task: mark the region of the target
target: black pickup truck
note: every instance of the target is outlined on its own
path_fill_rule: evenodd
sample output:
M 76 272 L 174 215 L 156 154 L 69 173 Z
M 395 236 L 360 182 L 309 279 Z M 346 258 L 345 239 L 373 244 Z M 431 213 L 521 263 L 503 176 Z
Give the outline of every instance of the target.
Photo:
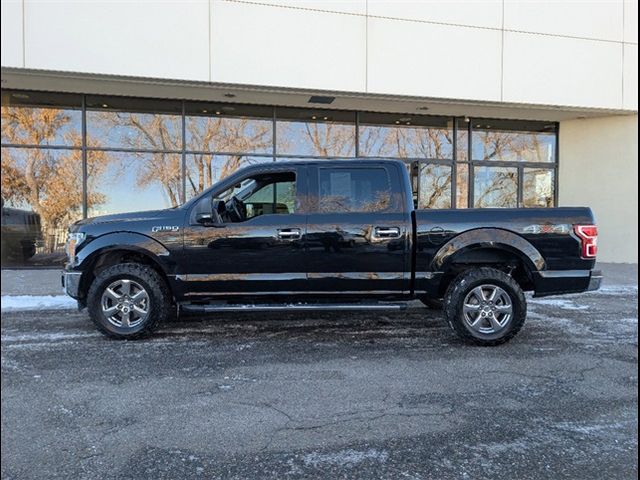
M 526 315 L 525 290 L 540 296 L 597 290 L 602 276 L 594 269 L 598 232 L 590 208 L 415 210 L 406 166 L 399 161 L 377 160 L 341 161 L 277 162 L 250 166 L 231 175 L 183 205 L 172 209 L 111 215 L 81 220 L 70 227 L 67 251 L 69 257 L 62 278 L 65 291 L 89 311 L 90 317 L 101 331 L 116 338 L 137 338 L 152 331 L 159 323 L 181 311 L 198 312 L 286 310 L 402 310 L 410 300 L 418 299 L 429 305 L 439 301 L 448 324 L 463 339 L 481 345 L 495 345 L 509 340 L 522 328 Z

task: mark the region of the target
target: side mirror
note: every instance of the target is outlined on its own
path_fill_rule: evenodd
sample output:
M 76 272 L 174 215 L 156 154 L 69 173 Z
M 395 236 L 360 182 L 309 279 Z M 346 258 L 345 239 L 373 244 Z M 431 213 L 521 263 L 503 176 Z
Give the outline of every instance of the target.
M 224 201 L 212 199 L 209 206 L 210 210 L 208 211 L 202 211 L 196 214 L 195 221 L 199 224 L 203 226 L 212 227 L 223 227 L 225 226 L 221 216 L 219 212 L 224 210 Z
M 203 225 L 209 225 L 213 223 L 213 221 L 211 213 L 203 212 L 196 214 L 196 222 Z

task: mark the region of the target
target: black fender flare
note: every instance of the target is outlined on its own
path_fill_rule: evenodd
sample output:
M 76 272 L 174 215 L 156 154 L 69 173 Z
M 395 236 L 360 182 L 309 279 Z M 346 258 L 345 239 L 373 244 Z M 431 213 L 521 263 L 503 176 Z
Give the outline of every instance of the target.
M 150 237 L 143 234 L 132 232 L 112 232 L 90 240 L 83 248 L 79 249 L 76 255 L 75 268 L 81 268 L 85 265 L 89 265 L 99 256 L 110 251 L 123 250 L 139 253 L 149 258 L 166 274 L 169 266 L 172 262 L 170 251 L 158 241 Z
M 541 253 L 526 239 L 510 231 L 497 228 L 479 228 L 466 231 L 452 238 L 437 251 L 432 260 L 428 271 L 441 272 L 447 270 L 458 254 L 477 248 L 488 248 L 506 251 L 513 254 L 522 259 L 525 264 L 532 272 L 546 269 L 546 263 Z

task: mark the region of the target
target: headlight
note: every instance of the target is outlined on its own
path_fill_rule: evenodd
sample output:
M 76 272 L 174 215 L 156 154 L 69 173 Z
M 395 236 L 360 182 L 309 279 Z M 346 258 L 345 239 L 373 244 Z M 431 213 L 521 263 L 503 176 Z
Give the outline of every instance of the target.
M 86 234 L 82 232 L 75 232 L 73 233 L 69 233 L 67 241 L 66 250 L 67 255 L 70 261 L 73 261 L 75 256 L 77 246 L 81 244 L 86 238 Z

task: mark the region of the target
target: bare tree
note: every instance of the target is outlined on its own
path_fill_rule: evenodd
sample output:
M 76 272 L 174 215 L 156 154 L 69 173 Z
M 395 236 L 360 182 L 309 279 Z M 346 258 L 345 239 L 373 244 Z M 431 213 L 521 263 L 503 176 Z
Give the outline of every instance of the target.
M 194 117 L 189 118 L 187 123 L 188 141 L 188 149 L 197 153 L 190 154 L 190 162 L 186 178 L 188 186 L 194 194 L 199 193 L 210 186 L 215 182 L 230 175 L 246 164 L 250 153 L 271 153 L 273 135 L 271 122 L 267 121 L 244 118 L 212 117 Z M 212 154 L 202 152 L 214 152 L 229 152 L 230 155 L 223 157 L 224 161 L 217 165 Z
M 5 148 L 2 153 L 2 196 L 5 201 L 16 206 L 28 205 L 40 216 L 43 231 L 46 236 L 53 235 L 56 230 L 81 217 L 83 199 L 82 170 L 82 155 L 80 150 L 57 150 L 41 148 Z M 2 107 L 2 137 L 7 142 L 40 145 L 58 138 L 63 138 L 66 145 L 80 145 L 79 133 L 72 130 L 65 131 L 72 119 L 66 110 L 59 109 L 40 109 L 16 107 Z M 107 169 L 108 158 L 102 151 L 88 158 L 88 168 L 97 175 L 91 180 L 95 182 L 100 173 Z M 104 195 L 90 192 L 87 199 L 90 206 L 104 202 Z M 47 248 L 52 251 L 56 246 L 47 241 Z
M 181 180 L 181 158 L 179 154 L 173 153 L 182 151 L 181 117 L 177 115 L 154 114 L 148 113 L 106 112 L 89 112 L 91 120 L 105 137 L 116 136 L 123 147 L 138 150 L 155 150 L 151 153 L 137 153 L 131 154 L 139 160 L 133 167 L 137 172 L 137 183 L 141 188 L 157 182 L 161 186 L 171 205 L 176 207 L 180 202 Z

